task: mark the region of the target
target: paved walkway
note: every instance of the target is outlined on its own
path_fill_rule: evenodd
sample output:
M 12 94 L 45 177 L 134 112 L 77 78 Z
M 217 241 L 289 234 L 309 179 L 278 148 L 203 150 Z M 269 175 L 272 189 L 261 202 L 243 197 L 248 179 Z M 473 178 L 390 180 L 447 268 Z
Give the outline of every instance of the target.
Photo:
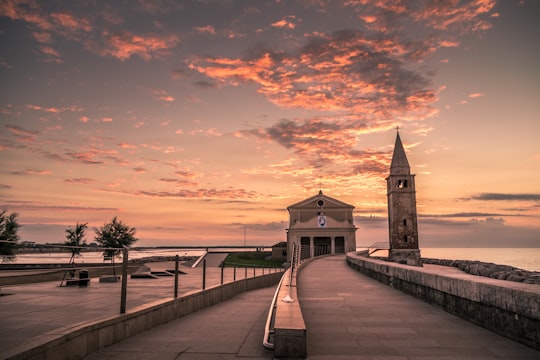
M 96 320 L 112 315 L 119 314 L 120 308 L 121 282 L 111 283 L 100 283 L 98 278 L 92 278 L 89 287 L 59 287 L 60 281 L 35 283 L 31 284 L 2 286 L 0 300 L 0 359 L 3 359 L 2 354 L 32 339 L 54 332 L 65 327 Z M 174 293 L 174 276 L 169 276 L 156 279 L 128 279 L 126 310 L 155 301 L 172 298 Z M 193 268 L 182 267 L 181 270 L 187 274 L 179 276 L 179 296 L 202 289 L 202 268 Z M 221 268 L 209 267 L 206 272 L 206 288 L 219 285 L 221 281 Z M 148 263 L 153 271 L 162 271 L 168 269 L 174 269 L 174 262 Z M 253 269 L 246 271 L 237 268 L 236 279 L 242 279 L 254 276 Z M 233 268 L 225 268 L 224 277 L 224 283 L 231 282 L 235 276 Z M 256 269 L 256 275 L 262 275 L 262 269 Z
M 356 272 L 347 266 L 343 256 L 321 258 L 308 264 L 299 274 L 299 296 L 307 327 L 308 359 L 501 359 L 540 359 L 540 352 L 490 332 Z M 115 359 L 194 359 L 198 360 L 221 359 L 272 359 L 272 352 L 262 347 L 264 325 L 274 288 L 267 288 L 241 294 L 229 300 L 160 326 L 91 354 L 86 360 Z M 22 341 L 21 336 L 26 335 L 28 339 L 39 328 L 67 321 L 80 312 L 97 311 L 98 304 L 106 308 L 107 298 L 85 298 L 102 287 L 94 283 L 87 289 L 73 289 L 52 287 L 39 295 L 22 292 L 28 285 L 12 288 L 14 295 L 0 297 L 2 303 L 0 320 L 1 342 Z M 170 291 L 170 279 L 130 281 L 130 286 L 138 286 L 131 291 L 133 301 L 149 301 L 163 284 L 163 291 Z M 60 305 L 58 295 L 72 296 L 69 314 Z M 110 311 L 117 311 L 117 306 L 111 298 Z M 43 311 L 32 311 L 31 303 Z M 10 318 L 9 313 L 17 310 L 17 315 Z M 49 306 L 51 312 L 42 312 Z
M 312 262 L 302 270 L 298 281 L 299 297 L 307 327 L 307 345 L 308 359 L 518 359 L 539 359 L 540 352 L 495 334 L 360 274 L 347 266 L 343 256 L 323 258 Z M 230 300 L 166 324 L 90 355 L 86 360 L 125 359 L 272 359 L 272 352 L 262 348 L 263 328 L 268 308 L 274 289 L 269 288 L 245 293 Z
M 343 256 L 323 258 L 309 263 L 300 273 L 298 281 L 298 294 L 307 328 L 307 350 L 309 359 L 500 359 L 540 359 L 539 352 L 454 316 L 440 309 L 378 282 L 355 271 L 346 265 Z

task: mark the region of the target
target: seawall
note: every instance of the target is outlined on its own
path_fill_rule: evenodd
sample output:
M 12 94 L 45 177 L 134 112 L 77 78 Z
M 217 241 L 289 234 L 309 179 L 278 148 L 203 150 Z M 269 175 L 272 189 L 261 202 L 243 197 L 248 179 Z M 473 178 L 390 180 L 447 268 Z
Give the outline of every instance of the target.
M 435 265 L 426 265 L 422 267 L 409 266 L 370 258 L 352 252 L 347 254 L 347 263 L 354 269 L 383 283 L 442 308 L 449 312 L 497 333 L 536 349 L 540 351 L 540 285 L 519 283 L 467 274 L 455 268 Z
M 244 279 L 192 293 L 176 299 L 172 298 L 161 300 L 132 309 L 125 314 L 113 315 L 94 321 L 67 327 L 56 330 L 34 339 L 16 348 L 11 349 L 8 353 L 2 354 L 2 359 L 81 359 L 101 348 L 111 345 L 149 329 L 187 315 L 207 307 L 229 299 L 243 292 L 275 285 L 281 280 L 282 272 L 276 272 L 252 278 Z

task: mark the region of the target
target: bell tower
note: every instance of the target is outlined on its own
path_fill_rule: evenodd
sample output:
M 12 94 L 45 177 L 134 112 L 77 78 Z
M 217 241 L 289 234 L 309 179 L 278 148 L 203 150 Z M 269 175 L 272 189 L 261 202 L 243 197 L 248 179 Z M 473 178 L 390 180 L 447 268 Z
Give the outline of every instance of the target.
M 399 134 L 398 130 L 390 168 L 390 175 L 386 178 L 387 184 L 389 235 L 390 246 L 389 249 L 389 259 L 394 262 L 417 266 L 422 266 L 418 240 L 418 233 L 416 203 L 415 175 L 410 173 L 410 167 Z

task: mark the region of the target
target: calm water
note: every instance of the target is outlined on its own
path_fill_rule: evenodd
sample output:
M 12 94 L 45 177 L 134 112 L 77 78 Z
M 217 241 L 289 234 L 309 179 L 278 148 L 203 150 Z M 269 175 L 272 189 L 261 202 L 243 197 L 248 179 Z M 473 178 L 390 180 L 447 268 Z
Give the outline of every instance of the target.
M 513 266 L 517 268 L 533 271 L 540 271 L 540 248 L 421 248 L 421 257 L 458 260 L 475 260 Z M 17 256 L 15 263 L 68 263 L 70 258 L 70 253 L 42 253 L 40 254 L 21 254 Z M 173 256 L 177 254 L 180 256 L 198 256 L 202 254 L 201 250 L 184 249 L 159 249 L 161 250 L 130 251 L 129 256 L 130 260 L 144 257 L 164 255 Z M 76 259 L 76 263 L 96 263 L 103 262 L 102 252 L 85 253 Z M 384 251 L 381 251 L 379 256 L 384 256 Z M 121 258 L 118 258 L 117 262 L 121 262 Z
M 18 254 L 13 262 L 19 264 L 31 264 L 36 263 L 40 264 L 53 263 L 69 263 L 71 254 L 66 252 L 62 253 L 56 252 L 45 252 L 41 253 L 23 254 Z M 144 257 L 157 256 L 172 256 L 176 255 L 183 256 L 200 256 L 203 252 L 199 250 L 185 249 L 162 249 L 158 250 L 147 250 L 141 251 L 133 250 L 129 251 L 128 259 L 139 259 Z M 75 261 L 77 264 L 90 263 L 99 263 L 103 262 L 103 255 L 102 251 L 97 252 L 85 252 L 76 257 Z M 122 260 L 121 256 L 115 259 L 115 261 L 120 263 Z

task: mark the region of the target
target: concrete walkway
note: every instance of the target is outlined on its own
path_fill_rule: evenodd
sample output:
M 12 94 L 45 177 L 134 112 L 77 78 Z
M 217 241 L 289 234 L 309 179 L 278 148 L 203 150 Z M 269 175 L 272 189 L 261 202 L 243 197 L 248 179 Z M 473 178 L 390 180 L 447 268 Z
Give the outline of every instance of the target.
M 101 350 L 87 357 L 86 360 L 103 360 L 107 359 L 124 360 L 162 360 L 185 359 L 208 360 L 250 359 L 255 360 L 273 358 L 273 352 L 265 349 L 262 344 L 267 313 L 276 288 L 268 288 L 251 291 L 238 295 L 234 298 L 160 326 Z
M 498 335 L 452 315 L 440 309 L 378 282 L 355 271 L 346 265 L 344 256 L 322 258 L 306 265 L 299 274 L 298 285 L 298 294 L 307 328 L 307 350 L 309 359 L 488 359 L 540 359 L 540 352 Z
M 98 278 L 92 278 L 89 287 L 59 287 L 60 281 L 16 285 L 2 286 L 0 300 L 0 360 L 5 358 L 1 355 L 11 351 L 26 343 L 39 337 L 46 337 L 56 333 L 63 329 L 118 314 L 120 309 L 121 283 L 100 283 Z M 170 299 L 174 293 L 174 276 L 155 279 L 128 279 L 126 310 L 159 300 Z M 182 267 L 181 270 L 187 274 L 179 276 L 179 296 L 202 290 L 202 268 L 194 268 Z M 238 268 L 235 276 L 233 269 L 226 268 L 224 274 L 224 283 L 232 282 L 234 278 L 238 280 L 255 276 L 253 270 L 246 271 Z M 206 287 L 208 288 L 221 284 L 221 268 L 209 267 L 206 272 Z M 148 263 L 154 272 L 174 268 L 174 262 Z M 256 269 L 256 275 L 262 275 L 262 269 Z
M 540 359 L 540 352 L 490 332 L 356 272 L 346 265 L 344 256 L 322 258 L 307 264 L 300 273 L 298 281 L 299 298 L 307 327 L 308 359 L 535 359 Z M 109 359 L 272 359 L 274 353 L 262 347 L 264 325 L 274 288 L 267 288 L 241 294 L 229 300 L 160 326 L 101 350 L 86 358 L 90 360 Z M 109 291 L 100 291 L 110 285 L 115 286 L 114 293 L 118 290 L 114 284 L 93 284 L 88 289 L 59 288 L 49 285 L 48 289 L 23 291 L 27 286 L 5 288 L 15 294 L 1 297 L 0 336 L 6 347 L 10 341 L 24 341 L 23 336 L 30 339 L 45 327 L 56 326 L 89 311 L 95 316 L 104 312 L 94 307 L 108 303 L 109 311 L 118 311 Z M 170 292 L 170 279 L 130 281 L 128 287 L 129 301 L 150 301 L 161 292 Z M 58 294 L 72 297 L 72 305 L 62 308 Z M 109 300 L 100 297 L 108 293 Z
M 300 273 L 298 284 L 299 297 L 307 327 L 308 359 L 523 359 L 538 359 L 540 353 L 532 349 L 472 324 L 356 272 L 346 265 L 344 256 L 320 258 L 308 264 Z M 88 357 L 87 360 L 122 359 L 271 359 L 273 354 L 262 347 L 263 328 L 268 308 L 274 289 L 263 289 L 246 293 L 230 300 L 169 323 L 102 350 Z

